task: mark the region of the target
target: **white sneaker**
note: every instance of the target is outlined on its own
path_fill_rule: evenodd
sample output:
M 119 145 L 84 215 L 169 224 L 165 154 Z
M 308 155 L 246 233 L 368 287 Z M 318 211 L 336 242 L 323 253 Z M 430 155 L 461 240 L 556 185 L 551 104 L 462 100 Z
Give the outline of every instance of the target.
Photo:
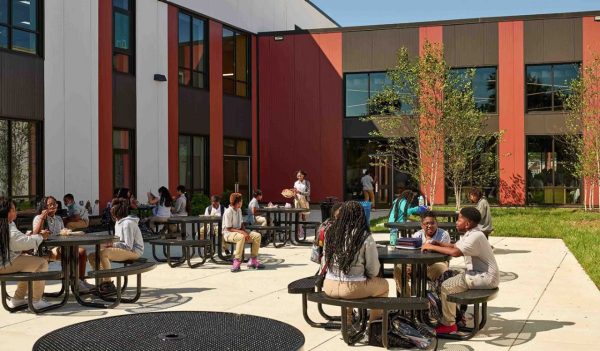
M 20 299 L 12 298 L 6 301 L 9 308 L 16 308 L 27 304 L 27 300 L 23 299 Z
M 84 280 L 79 280 L 78 288 L 79 292 L 85 293 L 90 291 L 91 290 L 96 288 L 95 285 L 90 284 L 88 283 Z
M 43 309 L 52 305 L 53 304 L 43 299 L 38 300 L 40 301 L 34 301 L 33 303 L 33 307 L 38 310 L 39 310 Z

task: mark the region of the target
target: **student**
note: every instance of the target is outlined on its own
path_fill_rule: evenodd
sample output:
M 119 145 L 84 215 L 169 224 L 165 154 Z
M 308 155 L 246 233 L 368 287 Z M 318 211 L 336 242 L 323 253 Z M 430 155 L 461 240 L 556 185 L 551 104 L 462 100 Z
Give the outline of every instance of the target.
M 6 274 L 20 272 L 44 272 L 48 271 L 48 262 L 41 257 L 25 255 L 21 252 L 38 248 L 42 241 L 48 237 L 49 232 L 45 231 L 38 234 L 26 235 L 19 231 L 14 222 L 17 216 L 15 205 L 13 202 L 5 198 L 0 197 L 0 274 Z M 6 304 L 11 308 L 15 308 L 27 304 L 25 297 L 27 292 L 28 282 L 24 281 L 19 281 L 13 297 Z M 42 309 L 50 306 L 51 304 L 42 299 L 45 285 L 45 281 L 34 281 L 32 294 L 33 306 L 37 309 Z
M 339 216 L 340 207 L 344 203 L 338 202 L 332 205 L 331 212 L 331 216 L 324 221 L 319 227 L 318 232 L 318 239 L 315 244 L 319 252 L 319 262 L 323 261 L 322 260 L 323 252 L 323 248 L 325 241 L 325 237 L 327 232 L 330 228 L 333 223 Z
M 41 199 L 37 209 L 37 215 L 33 218 L 32 229 L 32 234 L 41 234 L 46 231 L 53 235 L 60 235 L 61 230 L 65 228 L 61 217 L 55 214 L 58 208 L 56 199 L 52 196 L 48 196 Z M 79 278 L 80 276 L 79 289 L 80 292 L 87 292 L 90 290 L 95 288 L 95 286 L 86 282 L 84 278 L 86 271 L 87 254 L 85 248 L 79 247 L 78 256 L 79 254 Z M 61 247 L 54 247 L 49 250 L 47 259 L 51 261 L 57 261 L 61 260 Z
M 224 208 L 220 203 L 220 196 L 216 195 L 212 195 L 211 198 L 211 205 L 207 206 L 205 210 L 204 215 L 209 216 L 218 216 L 222 217 L 224 213 L 225 209 Z
M 423 244 L 422 249 L 441 253 L 454 257 L 464 256 L 466 265 L 466 271 L 447 279 L 442 283 L 440 298 L 442 302 L 442 309 L 443 317 L 435 331 L 439 334 L 448 334 L 457 332 L 457 327 L 455 322 L 456 316 L 456 304 L 448 301 L 447 296 L 451 294 L 463 292 L 472 289 L 490 289 L 498 287 L 499 281 L 499 270 L 491 247 L 483 232 L 478 228 L 481 220 L 481 215 L 475 207 L 464 207 L 460 212 L 456 225 L 458 232 L 466 232 L 456 244 L 433 241 Z M 442 275 L 443 271 L 438 273 Z
M 84 229 L 89 226 L 89 216 L 87 210 L 75 203 L 74 197 L 71 193 L 64 195 L 63 202 L 67 208 L 68 212 L 67 218 L 65 218 L 64 223 L 67 228 L 73 230 Z
M 190 211 L 191 205 L 187 198 L 186 189 L 184 185 L 179 185 L 176 189 L 177 193 L 176 194 L 176 199 L 172 211 L 173 216 L 187 216 Z
M 375 204 L 374 195 L 374 180 L 371 175 L 370 171 L 366 170 L 365 171 L 363 177 L 361 178 L 362 190 L 364 195 L 364 199 L 365 201 L 369 201 L 371 204 L 371 208 L 373 209 Z
M 362 206 L 357 201 L 350 201 L 345 203 L 340 207 L 339 216 L 333 223 L 325 235 L 324 256 L 324 268 L 326 272 L 323 287 L 325 294 L 333 298 L 352 299 L 359 299 L 369 297 L 387 297 L 389 288 L 388 283 L 384 278 L 378 277 L 380 266 L 376 243 L 370 232 Z M 368 320 L 372 321 L 382 317 L 382 310 L 372 310 Z
M 249 232 L 244 228 L 243 217 L 241 209 L 243 202 L 241 193 L 232 193 L 230 196 L 230 205 L 224 212 L 222 225 L 223 229 L 223 236 L 225 241 L 236 244 L 233 263 L 231 272 L 240 272 L 241 261 L 244 249 L 244 245 L 247 240 L 252 242 L 251 256 L 246 267 L 256 269 L 260 269 L 265 268 L 263 264 L 259 262 L 257 257 L 261 241 L 261 234 L 253 231 Z
M 422 210 L 417 206 L 411 207 L 412 202 L 414 197 L 414 193 L 410 190 L 404 190 L 394 201 L 391 208 L 388 220 L 389 223 L 398 222 L 405 222 L 408 220 L 408 216 L 418 214 Z
M 130 209 L 136 209 L 138 205 L 138 202 L 135 197 L 129 189 L 130 188 L 119 188 L 118 191 L 117 196 L 113 197 L 116 198 L 125 198 L 129 200 L 129 203 Z M 110 203 L 112 204 L 112 200 Z
M 166 223 L 171 216 L 171 207 L 173 203 L 171 195 L 169 191 L 166 187 L 163 186 L 158 189 L 159 198 L 155 196 L 150 192 L 147 193 L 148 199 L 148 204 L 156 206 L 153 209 L 153 216 L 148 219 L 150 228 L 153 229 L 160 223 Z
M 116 260 L 120 261 L 129 260 L 135 260 L 142 256 L 144 251 L 144 244 L 142 235 L 138 225 L 139 218 L 129 215 L 129 200 L 122 198 L 118 198 L 112 200 L 111 209 L 111 214 L 115 223 L 115 235 L 120 241 L 109 244 L 99 251 L 100 261 L 100 270 L 111 269 L 111 260 Z M 116 291 L 116 288 L 110 278 L 105 278 L 99 288 L 100 294 L 108 294 Z M 96 269 L 95 265 L 96 253 L 91 253 L 88 258 L 89 262 L 94 269 Z
M 479 224 L 481 226 L 481 230 L 485 235 L 487 239 L 493 230 L 492 223 L 492 218 L 489 203 L 483 195 L 480 189 L 473 188 L 469 193 L 469 198 L 472 203 L 476 203 L 476 209 L 480 212 L 481 216 L 481 220 Z
M 253 192 L 253 198 L 250 202 L 248 206 L 248 210 L 247 221 L 250 224 L 256 224 L 262 226 L 266 226 L 267 222 L 266 218 L 257 214 L 260 207 L 259 203 L 262 199 L 262 191 L 258 189 Z
M 295 192 L 294 207 L 297 208 L 306 208 L 308 212 L 303 212 L 301 215 L 301 220 L 305 221 L 310 211 L 309 202 L 310 204 L 310 195 L 311 189 L 310 182 L 306 179 L 307 173 L 302 170 L 298 170 L 296 173 L 297 180 L 294 184 L 294 194 Z

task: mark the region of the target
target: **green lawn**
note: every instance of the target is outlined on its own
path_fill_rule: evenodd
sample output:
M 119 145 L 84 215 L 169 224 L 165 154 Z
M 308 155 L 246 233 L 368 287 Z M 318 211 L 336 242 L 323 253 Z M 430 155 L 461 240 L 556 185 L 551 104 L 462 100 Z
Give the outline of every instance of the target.
M 600 213 L 588 213 L 578 209 L 548 208 L 492 208 L 494 230 L 493 236 L 544 238 L 558 238 L 562 239 L 597 286 L 600 287 Z M 386 217 L 371 221 L 371 229 L 375 232 L 383 232 L 388 231 L 383 227 Z

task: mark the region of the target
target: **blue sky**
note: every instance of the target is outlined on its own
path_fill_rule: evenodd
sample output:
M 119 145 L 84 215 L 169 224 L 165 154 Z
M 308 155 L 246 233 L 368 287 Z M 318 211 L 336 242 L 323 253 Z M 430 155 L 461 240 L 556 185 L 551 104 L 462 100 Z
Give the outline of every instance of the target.
M 381 24 L 431 21 L 435 20 L 458 19 L 482 17 L 491 17 L 515 15 L 569 12 L 600 10 L 600 1 L 596 0 L 471 0 L 452 1 L 448 0 L 316 0 L 311 0 L 342 26 L 351 26 Z

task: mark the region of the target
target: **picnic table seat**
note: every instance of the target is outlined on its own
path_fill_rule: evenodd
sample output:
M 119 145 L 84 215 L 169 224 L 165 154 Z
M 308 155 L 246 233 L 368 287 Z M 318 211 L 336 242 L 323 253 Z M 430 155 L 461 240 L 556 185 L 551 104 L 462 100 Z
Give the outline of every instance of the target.
M 1 294 L 2 304 L 5 309 L 11 313 L 26 309 L 28 307 L 32 311 L 37 314 L 57 308 L 63 305 L 65 301 L 40 309 L 34 307 L 32 298 L 33 296 L 33 281 L 50 280 L 62 280 L 63 276 L 63 271 L 48 271 L 46 272 L 18 272 L 6 274 L 0 274 Z M 6 290 L 6 281 L 13 281 L 17 282 L 22 281 L 27 281 L 27 305 L 19 306 L 12 308 L 7 305 L 7 300 L 9 296 Z
M 308 315 L 307 308 L 307 294 L 316 292 L 318 290 L 316 287 L 317 275 L 311 276 L 294 281 L 288 284 L 288 294 L 302 294 L 302 310 L 304 319 L 310 326 L 328 329 L 340 329 L 342 325 L 338 322 L 342 319 L 338 316 L 331 316 L 325 313 L 320 303 L 317 304 L 320 315 L 328 321 L 325 323 L 314 322 Z
M 149 241 L 152 247 L 152 255 L 157 262 L 166 262 L 170 267 L 175 268 L 187 261 L 188 266 L 191 268 L 195 268 L 205 263 L 206 259 L 212 255 L 212 242 L 208 239 L 186 240 L 172 239 L 157 239 Z M 182 257 L 171 257 L 171 246 L 180 246 L 182 249 Z M 195 248 L 198 247 L 198 252 L 203 261 L 192 264 L 191 259 L 195 254 Z M 156 246 L 162 246 L 164 258 L 159 258 L 156 254 Z M 204 248 L 204 256 L 200 254 L 200 248 Z
M 156 268 L 156 262 L 137 262 L 135 263 L 121 267 L 103 270 L 97 270 L 88 272 L 88 276 L 95 279 L 110 278 L 116 278 L 117 282 L 116 287 L 116 298 L 105 296 L 101 296 L 102 300 L 113 302 L 112 304 L 103 306 L 106 308 L 113 308 L 117 306 L 122 302 L 127 303 L 135 303 L 141 295 L 141 275 Z M 137 282 L 136 293 L 133 298 L 122 298 L 122 278 L 131 275 L 137 275 Z
M 474 305 L 473 322 L 473 327 L 464 327 L 459 329 L 459 333 L 453 334 L 439 334 L 438 336 L 441 338 L 457 340 L 468 340 L 478 333 L 478 331 L 484 328 L 487 320 L 487 302 L 492 300 L 497 296 L 499 289 L 495 288 L 496 289 L 473 289 L 463 292 L 454 294 L 450 294 L 447 298 L 449 302 L 453 302 L 460 305 Z

